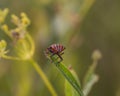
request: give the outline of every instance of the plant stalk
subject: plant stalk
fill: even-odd
[[[47,87],[50,92],[51,92],[52,96],[58,96],[56,92],[53,87],[44,73],[41,68],[34,60],[30,60],[30,62],[38,73],[43,80],[43,81]]]

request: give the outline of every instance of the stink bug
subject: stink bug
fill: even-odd
[[[46,53],[47,55],[49,52],[53,55],[49,56],[52,58],[52,56],[57,55],[60,59],[60,61],[58,62],[60,62],[64,59],[60,56],[65,53],[63,52],[65,49],[65,47],[63,45],[59,44],[53,44],[47,48]]]

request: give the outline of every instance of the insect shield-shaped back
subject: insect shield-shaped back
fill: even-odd
[[[60,59],[59,63],[60,62],[64,59],[60,56],[65,53],[63,52],[65,49],[65,47],[63,45],[59,44],[53,44],[49,47],[48,47],[45,53],[47,55],[48,53],[48,56],[50,52],[51,55],[50,56],[51,60],[53,56],[56,55],[58,56],[57,60],[59,58]]]

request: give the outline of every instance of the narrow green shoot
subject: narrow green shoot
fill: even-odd
[[[58,59],[55,58],[55,55],[52,59],[53,63],[53,65],[54,63],[57,68],[66,79],[73,87],[77,92],[78,92],[79,96],[84,96],[80,85],[72,74],[69,70],[70,69],[66,68],[65,64],[64,64],[60,62],[58,64]]]
[[[84,0],[83,4],[82,5],[79,13],[81,18],[81,20],[83,20],[87,13],[95,2],[95,0]]]
[[[99,50],[95,50],[92,55],[93,62],[91,66],[89,68],[84,78],[83,85],[83,91],[85,96],[89,96],[88,95],[91,90],[93,86],[99,79],[98,75],[96,75],[95,70],[98,63],[98,60],[102,58],[102,56]]]
[[[31,59],[32,60],[27,61],[31,63],[37,72],[43,80],[43,81],[46,85],[47,86],[49,91],[51,92],[52,96],[58,96],[51,84],[46,76],[39,65],[33,60]]]
[[[71,85],[66,79],[65,82],[65,96],[79,96],[78,92],[72,87],[74,86],[71,86]],[[69,70],[75,78],[79,85],[80,86],[81,86],[80,83],[79,79],[76,73],[72,68],[70,65]]]
[[[99,76],[95,74],[92,74],[90,78],[89,79],[89,80],[86,84],[83,89],[84,95],[84,96],[88,96],[88,95],[92,88],[95,83],[98,82],[99,78]]]

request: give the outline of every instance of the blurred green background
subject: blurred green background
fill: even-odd
[[[72,65],[76,71],[78,75],[81,82],[88,68],[92,62],[91,56],[92,52],[96,49],[100,50],[102,54],[102,59],[99,63],[97,67],[96,73],[98,74],[100,78],[98,83],[94,85],[89,95],[90,96],[120,96],[120,0],[96,0],[89,9],[84,11],[87,13],[81,12],[83,7],[81,7],[84,3],[85,0],[0,0],[0,9],[9,8],[10,11],[7,17],[7,22],[9,26],[11,26],[10,19],[10,14],[15,14],[19,16],[21,12],[25,12],[31,20],[31,24],[28,29],[28,30],[33,38],[36,46],[36,50],[34,58],[38,62],[49,79],[59,95],[60,96],[65,96],[64,89],[64,79],[58,71],[54,66],[50,64],[44,55],[44,50],[51,44],[55,43],[59,43],[63,44],[66,48],[65,53],[63,56],[65,64],[69,64],[65,66]],[[29,64],[24,63],[20,62],[15,62],[7,60],[2,60],[1,58],[0,63],[0,96],[51,96],[51,95],[40,77],[33,67]],[[11,46],[11,42],[3,31],[0,30],[0,40],[3,39],[7,40],[9,46]],[[90,1],[87,5],[89,6]]]

